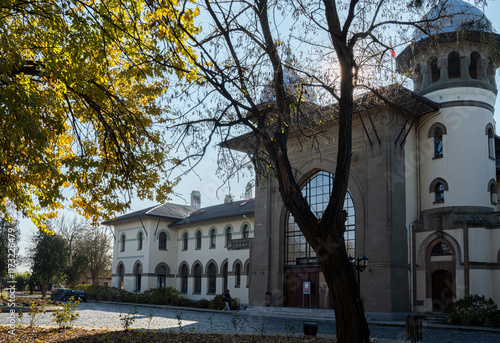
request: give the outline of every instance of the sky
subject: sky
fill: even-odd
[[[225,195],[231,193],[236,201],[242,199],[247,183],[252,180],[248,172],[239,178],[232,179],[229,184],[223,185],[223,181],[218,178],[217,173],[217,166],[216,153],[213,151],[196,167],[195,172],[183,177],[181,181],[174,190],[179,196],[172,195],[172,203],[190,205],[190,195],[193,190],[198,190],[201,194],[201,205],[204,207],[218,204],[223,202]],[[21,219],[20,224],[21,232],[20,253],[24,255],[32,234],[36,232],[36,228],[28,219]],[[497,33],[500,32],[500,0],[494,0],[489,2],[486,11],[486,15],[493,25]],[[140,210],[158,204],[154,201],[142,201],[135,199],[132,203],[131,209],[128,212]],[[500,97],[497,97],[496,104],[495,121],[500,126]],[[496,75],[497,86],[500,87],[500,69],[498,69]],[[25,271],[26,267],[19,266],[18,271]],[[402,49],[396,49],[396,53],[400,53]],[[498,126],[496,134],[500,134]],[[75,214],[69,211],[70,216]]]

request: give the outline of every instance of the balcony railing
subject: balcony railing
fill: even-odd
[[[249,249],[250,245],[250,238],[244,238],[242,239],[233,239],[229,240],[228,245],[228,250],[232,250]]]

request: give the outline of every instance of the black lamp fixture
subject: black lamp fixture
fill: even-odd
[[[360,287],[360,273],[364,271],[366,269],[368,262],[368,257],[364,254],[363,254],[356,259],[354,257],[350,256],[348,257],[350,262],[352,263],[355,268],[357,272],[357,278],[358,288],[359,292],[361,292]]]

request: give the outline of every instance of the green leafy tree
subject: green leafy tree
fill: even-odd
[[[30,277],[30,273],[29,272],[26,272],[22,273],[16,273],[14,277],[14,278],[16,282],[16,290],[20,291],[24,291],[29,282]]]
[[[42,297],[45,297],[49,284],[53,278],[60,278],[63,276],[67,266],[67,251],[68,249],[66,240],[59,235],[48,235],[40,230],[32,239],[32,244],[30,257],[31,263],[31,268],[32,276],[40,281],[42,285]]]
[[[47,232],[46,220],[55,217],[65,201],[80,213],[97,221],[127,208],[134,191],[140,199],[156,197],[158,201],[164,200],[178,180],[165,180],[165,168],[170,164],[167,155],[169,148],[164,142],[164,129],[159,124],[167,120],[168,105],[158,99],[168,88],[171,73],[177,78],[192,79],[196,71],[186,65],[186,56],[194,51],[180,49],[178,43],[186,40],[185,29],[192,35],[200,31],[192,23],[199,11],[195,8],[186,11],[178,1],[161,1],[161,10],[152,7],[153,2],[142,0],[58,0],[54,1],[34,0],[5,0],[0,5],[0,210],[7,216],[7,199],[38,227]],[[181,15],[183,30],[171,23]]]

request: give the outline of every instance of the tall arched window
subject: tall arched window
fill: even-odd
[[[497,189],[496,182],[492,179],[490,182],[489,186],[490,200],[491,204],[496,205],[497,205],[498,201],[497,196]]]
[[[184,251],[188,249],[188,234],[189,233],[185,232],[184,231],[182,240],[183,242],[183,247],[182,251],[183,249]]]
[[[217,269],[215,264],[214,263],[210,263],[208,267],[208,293],[206,294],[215,294],[216,292],[216,285]]]
[[[448,59],[448,78],[460,78],[460,56],[457,52],[453,52],[449,54]]]
[[[201,292],[201,287],[202,273],[202,269],[199,263],[194,266],[194,293],[196,294],[200,294]]]
[[[161,265],[163,266],[159,266],[157,272],[157,288],[166,287],[166,276],[167,272],[165,266]]]
[[[241,283],[241,264],[239,263],[238,262],[235,266],[235,287],[240,287]]]
[[[215,248],[216,246],[216,232],[215,228],[212,228],[210,231],[210,248]]]
[[[123,262],[118,265],[117,275],[118,273],[118,287],[119,289],[123,289],[124,287],[124,276],[125,274]]]
[[[444,202],[444,194],[445,188],[443,184],[438,182],[435,187],[435,201],[436,203],[440,203]]]
[[[307,200],[313,212],[319,220],[321,217],[328,203],[333,183],[334,175],[325,171],[321,171],[309,178],[302,189],[302,194]],[[288,219],[285,228],[285,260],[284,262],[286,266],[293,266],[297,264],[297,259],[302,258],[315,258],[316,254],[307,242],[290,212],[287,217]],[[347,189],[346,197],[344,203],[344,209],[347,213],[347,219],[345,223],[346,229],[344,236],[346,246],[347,254],[351,256],[355,256],[355,211],[354,206],[350,192]]]
[[[142,269],[142,265],[141,264],[137,262],[134,268],[135,284],[135,291],[140,292],[141,290]]]
[[[142,250],[143,239],[143,235],[142,231],[139,231],[137,238],[138,242],[137,247],[138,250]]]
[[[481,58],[478,52],[472,52],[470,56],[469,73],[470,77],[473,79],[478,79],[478,71],[481,66]]]
[[[225,245],[226,247],[229,246],[230,242],[232,238],[232,229],[231,227],[227,227],[226,230],[225,241]]]
[[[166,250],[167,248],[167,236],[166,232],[162,231],[159,235],[159,250]]]
[[[492,130],[491,124],[489,124],[487,129],[488,145],[488,150],[489,158],[491,159],[495,159],[495,146],[493,128]]]
[[[428,63],[428,69],[430,70],[431,74],[431,83],[439,81],[440,77],[440,69],[438,66],[437,59],[438,58],[434,57],[430,59]]]
[[[202,234],[201,230],[198,230],[196,233],[196,250],[200,250],[201,249],[202,239]]]
[[[443,133],[440,127],[436,127],[434,130],[434,158],[442,158],[443,156]]]
[[[222,266],[222,274],[223,288],[223,292],[225,292],[228,288],[228,264],[226,261]]]
[[[243,237],[244,239],[248,239],[249,238],[249,234],[250,230],[248,225],[246,223],[243,228]]]
[[[124,233],[120,236],[120,251],[125,251],[125,245],[126,237]]]
[[[188,289],[188,269],[187,265],[183,264],[181,268],[181,293],[187,293]]]

